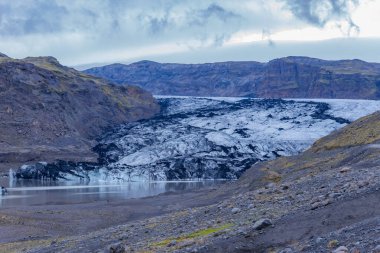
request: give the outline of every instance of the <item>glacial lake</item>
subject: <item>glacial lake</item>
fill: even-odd
[[[171,181],[167,182],[159,181],[132,182],[118,183],[111,183],[107,182],[95,184],[76,182],[30,181],[23,181],[13,182],[10,186],[7,178],[2,178],[0,181],[1,185],[7,187],[8,193],[4,195],[0,195],[0,208],[16,206],[43,205],[61,205],[68,204],[87,203],[97,201],[118,200],[122,200],[134,198],[139,198],[157,195],[162,193],[184,191],[198,189],[207,186],[211,186],[227,182],[218,180],[198,181]]]

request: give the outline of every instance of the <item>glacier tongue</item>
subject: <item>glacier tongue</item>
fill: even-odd
[[[163,112],[155,118],[125,125],[106,135],[101,142],[98,147],[103,155],[105,167],[122,178],[132,179],[141,179],[168,180],[201,178],[205,179],[224,178],[233,179],[239,177],[245,170],[258,161],[272,159],[281,156],[294,155],[306,149],[317,139],[343,126],[358,115],[368,114],[380,107],[380,103],[376,100],[370,108],[363,107],[364,101],[331,100],[317,101],[299,101],[272,99],[236,99],[181,97],[158,97]],[[350,108],[351,112],[349,120],[345,118],[348,114],[345,110],[346,106]]]
[[[49,165],[60,178],[72,178],[77,176],[95,181],[158,180],[219,179],[236,179],[247,169],[257,162],[263,160],[273,159],[280,156],[287,156],[296,154],[306,149],[316,140],[345,125],[351,121],[380,109],[380,101],[344,100],[316,100],[310,101],[298,100],[232,98],[159,97],[158,100],[162,108],[161,114],[153,118],[123,125],[105,134],[94,149],[99,155],[99,163],[95,165],[65,163]],[[42,168],[38,173],[46,176],[46,168]],[[60,169],[64,165],[65,170]]]

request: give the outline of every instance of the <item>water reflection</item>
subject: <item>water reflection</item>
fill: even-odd
[[[210,186],[222,183],[224,181],[195,181],[163,182],[131,182],[120,184],[112,184],[108,183],[100,184],[94,184],[79,182],[62,182],[31,180],[17,180],[8,185],[8,194],[0,197],[0,207],[36,205],[57,205],[81,203],[86,203],[96,201],[118,200],[123,199],[138,198],[145,197],[167,192],[184,191],[192,189],[197,189],[206,186]]]

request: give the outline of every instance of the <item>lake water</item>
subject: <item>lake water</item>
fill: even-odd
[[[65,204],[86,203],[96,201],[119,200],[134,198],[139,198],[156,195],[161,193],[170,192],[185,191],[218,184],[223,183],[223,181],[209,180],[211,181],[193,181],[159,182],[156,181],[150,182],[103,183],[91,184],[80,182],[64,182],[42,181],[20,181],[14,182],[9,185],[9,180],[4,178],[0,182],[3,186],[7,186],[8,193],[4,195],[0,196],[0,208],[15,206],[44,205],[58,205]]]

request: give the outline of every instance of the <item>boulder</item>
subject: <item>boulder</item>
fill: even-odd
[[[255,230],[261,230],[271,225],[272,225],[272,221],[270,219],[264,218],[259,220],[254,223],[252,229]]]

